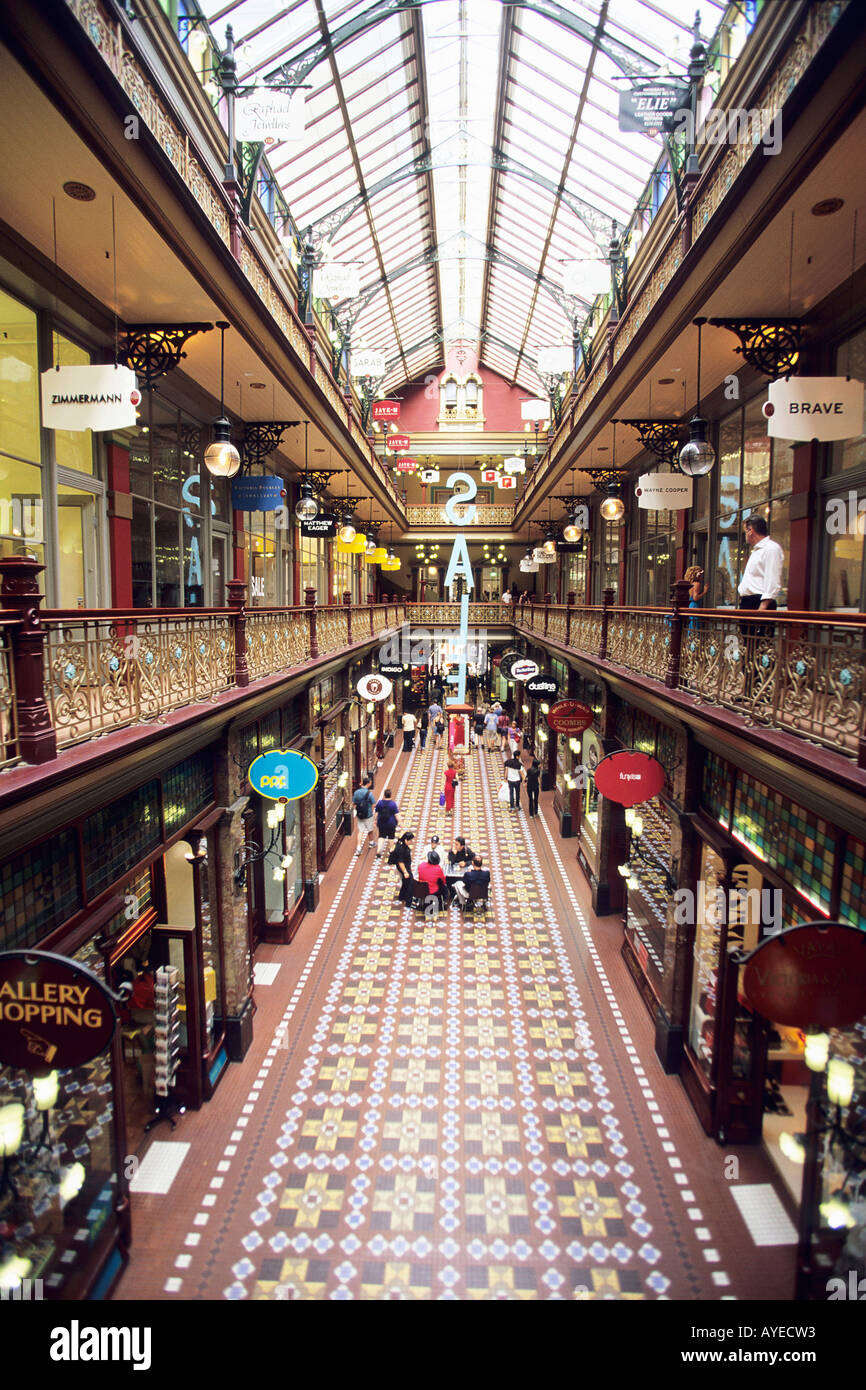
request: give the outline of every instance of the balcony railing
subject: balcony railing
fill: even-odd
[[[135,724],[164,721],[169,712],[189,705],[216,701],[224,692],[270,675],[290,672],[400,626],[406,607],[400,603],[317,606],[314,591],[309,589],[304,607],[245,610],[245,585],[234,580],[229,584],[230,604],[227,609],[171,610],[40,611],[39,564],[22,556],[0,561],[3,606],[0,610],[0,769],[21,761],[39,763],[52,759],[60,749]]]
[[[460,618],[460,603],[446,603],[414,603],[407,605],[406,619],[417,627],[443,625],[459,628]],[[469,603],[469,626],[475,628],[494,625],[510,624],[512,620],[511,606],[495,602]]]
[[[515,509],[514,505],[499,505],[479,503],[463,504],[455,507],[454,511],[459,521],[468,524],[467,511],[469,506],[475,506],[475,526],[512,527],[514,519]],[[417,527],[452,527],[453,523],[447,518],[444,504],[409,504],[406,508],[408,526]]]

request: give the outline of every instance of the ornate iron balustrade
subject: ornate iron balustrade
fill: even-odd
[[[465,521],[466,509],[468,505],[476,505],[475,526],[489,526],[512,527],[515,510],[514,506],[503,506],[478,503],[459,506],[454,509],[461,521]],[[446,517],[444,505],[428,504],[424,505],[408,505],[406,509],[408,526],[446,527],[453,528],[453,523]]]
[[[407,618],[413,623],[419,626],[432,625],[460,626],[460,603],[433,603],[413,604],[408,607]],[[469,603],[469,625],[475,627],[508,624],[512,624],[512,612],[510,606],[494,602]]]

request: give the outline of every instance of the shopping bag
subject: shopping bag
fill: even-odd
[[[440,807],[444,807],[446,803],[445,792],[440,793],[439,803]]]
[[[508,788],[507,781],[502,781],[498,791],[498,796],[501,802],[506,802],[510,800],[510,796]]]

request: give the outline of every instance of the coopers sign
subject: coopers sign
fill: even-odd
[[[42,951],[11,951],[0,953],[0,1063],[38,1075],[79,1066],[100,1054],[111,1041],[116,1023],[114,1001],[103,983],[86,968],[65,957]]]
[[[772,382],[768,389],[768,399],[762,409],[768,424],[768,436],[772,438],[829,441],[856,437],[862,433],[863,421],[864,386],[860,381],[843,377],[793,377]]]

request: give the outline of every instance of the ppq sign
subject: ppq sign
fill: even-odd
[[[843,377],[793,377],[772,382],[768,389],[768,400],[763,407],[769,437],[793,440],[810,440],[829,441],[858,437],[863,431],[864,386],[860,381]]]
[[[282,801],[296,800],[308,794],[316,785],[319,776],[316,764],[306,756],[294,750],[276,749],[260,755],[249,765],[247,775],[250,785],[262,796],[268,799]]]
[[[88,429],[99,431],[132,427],[136,422],[136,408],[141,400],[134,374],[128,367],[109,365],[80,365],[51,368],[41,374],[42,423],[46,428],[79,431]]]
[[[79,1066],[95,1057],[105,1049],[114,1034],[116,1019],[113,999],[102,982],[86,968],[67,958],[46,952],[21,950],[0,953],[0,1063],[38,1075]]]
[[[679,473],[648,473],[640,476],[635,491],[640,509],[661,510],[675,510],[687,508],[692,505],[693,484],[692,478]]]

